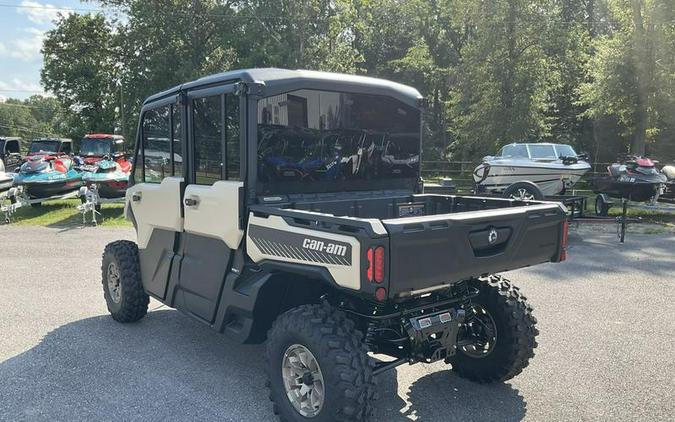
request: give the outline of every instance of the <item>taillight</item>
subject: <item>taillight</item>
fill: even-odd
[[[385,250],[383,246],[379,246],[375,248],[368,248],[367,253],[368,264],[367,275],[368,281],[378,283],[382,283],[384,280],[385,268]]]
[[[567,252],[566,250],[568,246],[569,223],[569,222],[566,218],[562,224],[562,228],[561,243],[560,245],[561,249],[559,259],[560,262],[565,261],[567,257]]]

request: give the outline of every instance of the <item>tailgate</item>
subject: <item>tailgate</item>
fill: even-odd
[[[555,202],[535,205],[449,214],[386,220],[382,221],[390,235],[389,258],[389,286],[391,295],[420,290],[443,284],[453,283],[473,277],[515,269],[543,262],[557,261],[561,251],[562,224],[566,217],[564,209]]]

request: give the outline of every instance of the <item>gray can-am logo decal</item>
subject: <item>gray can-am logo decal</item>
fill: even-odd
[[[294,259],[304,261],[337,265],[352,265],[352,246],[348,243],[296,233],[290,231],[276,229],[250,224],[248,235],[263,254]]]
[[[332,243],[328,243],[318,240],[306,238],[303,241],[302,246],[303,248],[331,254],[345,257],[347,253],[347,246]]]
[[[488,236],[488,240],[489,244],[493,244],[497,241],[498,237],[498,232],[495,230],[497,229],[492,228],[489,233]]]

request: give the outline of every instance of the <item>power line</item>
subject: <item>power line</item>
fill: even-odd
[[[202,12],[197,15],[204,16],[217,17],[227,19],[238,20],[236,19],[245,20],[298,20],[303,21],[307,19],[306,17],[302,16],[274,15],[261,16],[251,15],[232,15],[206,12]],[[0,8],[34,9],[60,11],[89,12],[103,13],[112,10],[106,9],[78,8],[57,7],[30,5],[0,4]]]
[[[2,102],[0,102],[0,106],[7,106],[23,108],[30,109],[36,109],[48,111],[52,111],[52,109],[45,107],[34,106],[21,104]]]
[[[72,11],[95,12],[103,12],[105,9],[99,9],[77,8],[70,8],[54,6],[34,5],[27,5],[5,4],[0,4],[0,7],[5,8],[30,9],[48,10],[59,11]]]
[[[24,90],[22,89],[0,89],[0,92],[22,92],[27,93],[46,94],[46,92],[44,91]]]

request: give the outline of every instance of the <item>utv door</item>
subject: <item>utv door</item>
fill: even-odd
[[[175,98],[154,104],[143,110],[141,127],[134,163],[134,184],[126,191],[125,212],[128,218],[132,220],[137,232],[142,278],[145,290],[159,299],[164,300],[167,292],[167,285],[172,267],[177,270],[176,237],[183,229],[183,221],[181,195],[184,187],[183,176],[183,163],[184,149],[183,142],[182,107],[175,103]]]
[[[233,253],[240,245],[243,235],[240,225],[240,193],[244,184],[240,181],[239,154],[240,131],[239,98],[233,94],[233,85],[188,92],[188,121],[190,157],[192,165],[183,200],[184,222],[182,239],[183,255],[176,298],[176,306],[209,323],[214,322],[219,298],[226,276],[230,269]]]

